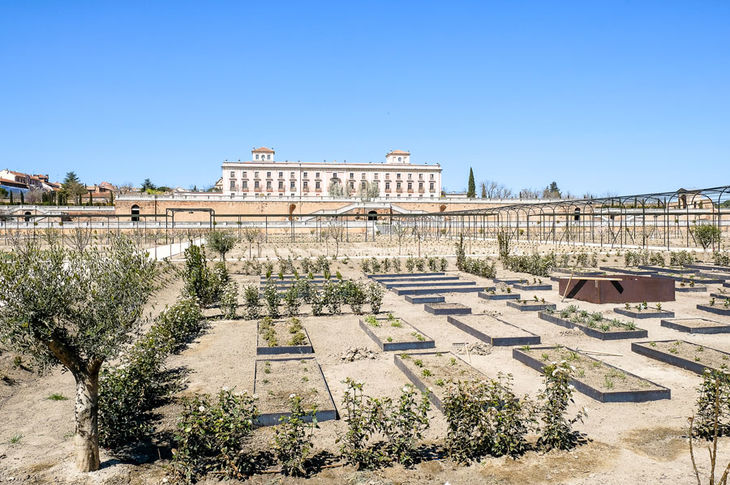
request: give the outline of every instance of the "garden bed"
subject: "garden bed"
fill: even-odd
[[[668,278],[680,283],[684,283],[688,285],[693,284],[705,284],[703,285],[719,284],[723,283],[726,279],[718,278],[714,278],[705,276],[695,275],[694,274],[687,276],[687,275],[664,273],[655,273],[654,277]]]
[[[647,330],[638,328],[631,322],[625,322],[615,319],[611,320],[605,319],[601,313],[597,312],[592,314],[580,310],[576,307],[572,305],[558,313],[553,312],[541,311],[538,315],[540,319],[569,329],[576,328],[591,337],[603,340],[615,340],[637,338],[646,338],[648,334]]]
[[[725,324],[711,320],[702,318],[682,318],[678,319],[669,319],[661,320],[660,324],[664,327],[693,334],[705,334],[730,333],[730,324]]]
[[[552,290],[553,288],[551,284],[545,284],[537,283],[539,284],[523,283],[515,283],[513,286],[518,289],[529,291],[543,291]]]
[[[682,340],[666,340],[662,341],[642,342],[634,342],[631,347],[632,351],[644,356],[658,360],[668,364],[682,368],[701,375],[704,373],[705,369],[722,370],[726,371],[730,363],[730,354],[714,349]]]
[[[445,297],[442,295],[432,295],[406,295],[405,300],[410,303],[416,304],[433,303],[440,303],[445,301]]]
[[[428,303],[423,306],[426,312],[436,315],[460,315],[471,314],[471,308],[460,303],[441,302],[443,303]]]
[[[518,283],[524,282],[527,281],[523,278],[495,278],[493,279],[496,283],[500,283],[508,285],[512,285]]]
[[[488,291],[484,292],[478,292],[478,297],[482,299],[489,300],[520,300],[520,294],[516,293],[492,293]]]
[[[675,316],[674,312],[657,308],[642,304],[639,304],[635,306],[631,306],[627,304],[628,308],[624,307],[616,307],[612,310],[618,314],[632,318],[640,319],[655,318],[672,318]]]
[[[675,287],[675,291],[678,292],[685,292],[689,293],[700,292],[706,292],[708,287],[704,286],[691,286],[679,284],[678,283]]]
[[[372,315],[359,320],[359,324],[363,331],[384,351],[395,351],[429,349],[435,347],[434,341],[419,330],[402,319],[393,317],[391,313],[388,317],[376,317]]]
[[[484,287],[474,285],[466,286],[452,286],[438,287],[429,286],[427,287],[414,287],[410,286],[405,288],[397,288],[391,289],[398,295],[416,295],[433,294],[456,293],[464,293],[484,291]]]
[[[394,359],[395,364],[417,388],[424,392],[430,391],[429,398],[436,408],[443,412],[443,401],[446,395],[447,386],[454,386],[460,381],[484,381],[487,377],[479,371],[454,354],[437,352],[421,353],[395,354]]]
[[[515,301],[508,301],[506,302],[509,307],[515,308],[521,311],[542,311],[550,309],[555,309],[557,305],[549,303],[538,301],[517,300]]]
[[[433,288],[452,286],[456,287],[465,286],[473,286],[477,283],[473,281],[447,281],[443,282],[439,281],[428,281],[420,282],[408,281],[406,282],[393,282],[383,283],[387,288],[392,289],[407,287],[435,287]]]
[[[685,274],[689,274],[696,273],[699,271],[697,269],[684,267],[668,267],[649,265],[638,265],[638,269],[652,271],[656,273],[662,273]]]
[[[726,297],[723,299],[717,299],[711,298],[710,303],[708,304],[697,304],[696,307],[697,309],[719,315],[730,316],[730,297]]]
[[[619,267],[602,266],[598,268],[609,274],[614,273],[620,273],[633,275],[640,276],[650,276],[655,274],[655,271],[647,270],[635,269]]]
[[[443,272],[419,272],[415,273],[386,273],[368,274],[367,276],[374,279],[391,278],[406,278],[410,277],[433,276],[441,276],[446,274]]]
[[[279,418],[290,415],[289,402],[289,395],[294,394],[301,397],[304,409],[310,409],[316,405],[317,409],[315,416],[318,422],[337,419],[337,411],[325,378],[319,365],[313,357],[306,358],[295,358],[256,360],[255,364],[254,385],[254,393],[258,395],[258,408],[261,414],[257,420],[258,425],[267,426],[279,424]],[[310,416],[305,419],[310,420]]]
[[[543,371],[544,366],[553,362],[567,361],[575,370],[570,380],[576,390],[600,402],[644,402],[671,398],[671,391],[665,387],[630,373],[594,358],[566,347],[546,346],[544,347],[526,347],[513,349],[513,358],[540,372]]]
[[[393,277],[371,278],[383,284],[389,283],[411,281],[452,281],[459,280],[459,276],[453,275],[438,275],[436,276],[419,276],[397,277]]]
[[[475,315],[459,316],[458,317],[450,316],[446,317],[448,322],[463,331],[493,346],[540,345],[540,337],[528,331],[490,315],[482,314]]]
[[[313,353],[314,351],[306,329],[303,328],[299,319],[293,318],[286,320],[273,320],[265,318],[257,322],[257,347],[256,351],[257,355],[295,354],[300,353]]]

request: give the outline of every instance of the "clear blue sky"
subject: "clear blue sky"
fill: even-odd
[[[251,146],[274,146],[280,160],[382,161],[389,148],[409,149],[414,162],[441,162],[447,189],[464,189],[469,166],[473,166],[477,180],[494,179],[514,189],[543,187],[553,180],[572,193],[628,193],[730,184],[730,1],[424,2],[160,2],[0,1],[0,167],[49,174],[57,180],[72,169],[86,182],[141,183],[147,176],[156,183],[175,186],[210,185],[219,177],[223,159],[249,159]]]

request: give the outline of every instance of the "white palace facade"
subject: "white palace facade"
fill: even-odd
[[[294,162],[290,161],[276,162],[274,149],[262,147],[252,150],[252,161],[224,161],[222,165],[222,190],[225,195],[251,197],[327,197],[331,195],[330,187],[335,185],[337,195],[346,197],[366,193],[372,197],[391,198],[438,198],[441,193],[441,168],[439,164],[411,164],[409,151],[394,150],[387,154],[385,163]]]

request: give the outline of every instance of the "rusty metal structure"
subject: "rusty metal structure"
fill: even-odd
[[[660,249],[683,248],[702,248],[695,229],[698,225],[712,225],[719,229],[721,238],[713,239],[707,250],[723,248],[730,234],[730,185],[708,188],[644,194],[578,199],[562,199],[522,202],[480,209],[454,211],[426,212],[395,212],[385,204],[374,211],[371,204],[345,213],[279,214],[217,214],[210,208],[169,209],[163,214],[121,214],[90,210],[85,213],[71,215],[59,208],[41,213],[20,209],[0,213],[0,233],[38,231],[51,228],[66,231],[84,227],[99,232],[129,232],[176,238],[218,229],[237,231],[240,235],[250,229],[258,231],[265,242],[274,237],[280,241],[321,241],[329,237],[350,241],[372,241],[380,238],[418,240],[464,237],[468,239],[494,240],[502,231],[518,242],[563,245],[592,245],[600,247],[626,247]],[[175,220],[175,213],[204,214],[201,220]]]

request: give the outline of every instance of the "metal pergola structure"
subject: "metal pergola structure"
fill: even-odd
[[[260,213],[220,214],[209,208],[167,208],[165,214],[96,214],[70,215],[65,213],[51,214],[30,214],[21,210],[19,214],[0,214],[0,231],[34,231],[53,228],[63,231],[79,227],[108,232],[163,235],[165,239],[187,237],[194,231],[198,233],[219,229],[238,231],[239,235],[249,227],[258,231],[265,242],[275,235],[293,241],[320,241],[337,231],[345,241],[371,241],[378,238],[442,239],[462,235],[471,239],[495,239],[500,231],[506,231],[518,242],[579,245],[584,244],[605,247],[682,248],[699,248],[692,229],[698,224],[713,224],[721,229],[722,239],[713,243],[713,250],[721,247],[730,230],[730,186],[645,194],[579,199],[562,199],[527,202],[470,210],[431,212],[395,213],[385,206],[375,215],[365,209],[357,213],[268,214]],[[195,220],[194,215],[200,212],[208,214],[205,220]],[[175,214],[187,213],[187,220],[176,219]]]

